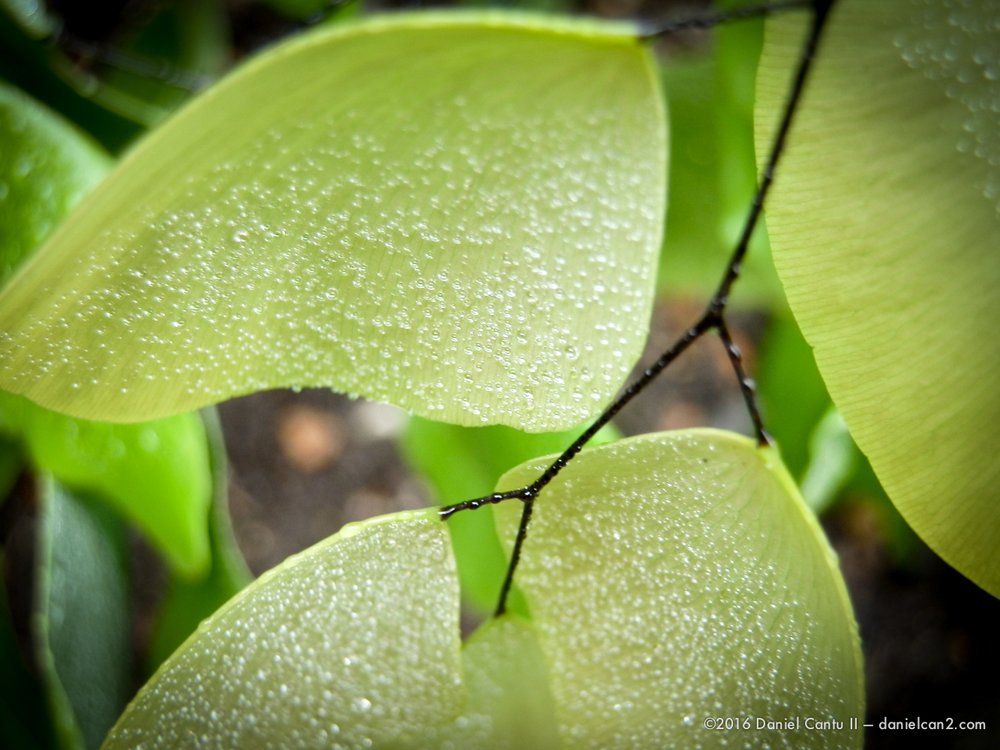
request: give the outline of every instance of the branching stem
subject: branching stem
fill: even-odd
[[[731,290],[738,277],[754,231],[757,226],[805,86],[833,0],[813,0],[806,2],[788,2],[746,7],[738,11],[687,21],[680,21],[642,37],[648,40],[677,29],[709,26],[736,18],[747,18],[795,8],[812,8],[812,21],[769,153],[745,223],[718,287],[699,319],[691,326],[650,366],[618,396],[592,424],[530,485],[516,490],[494,494],[445,507],[439,513],[444,521],[459,511],[470,510],[516,498],[523,502],[520,524],[495,612],[496,617],[503,614],[528,530],[535,501],[539,494],[582,449],[589,440],[699,338],[713,330],[719,335],[735,373],[760,445],[768,445],[771,441],[764,427],[753,383],[745,371],[741,354],[730,333],[725,316]]]

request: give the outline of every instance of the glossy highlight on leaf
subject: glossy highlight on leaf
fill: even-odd
[[[812,347],[829,392],[893,502],[918,534],[949,563],[991,593],[1000,597],[1000,513],[1000,464],[994,456],[1000,437],[1000,394],[994,374],[1000,369],[1000,347],[995,329],[997,290],[1000,286],[1000,76],[1000,14],[995,3],[982,0],[970,3],[844,0],[837,4],[768,206],[767,221],[777,268],[796,319]],[[758,146],[767,142],[802,35],[801,23],[784,17],[770,22],[759,78]]]
[[[318,31],[267,52],[200,97],[136,148],[63,226],[17,283],[0,295],[0,386],[76,416],[124,421],[153,418],[269,387],[323,385],[389,402],[422,415],[463,424],[505,423],[531,431],[569,428],[598,410],[622,383],[639,351],[648,321],[665,201],[665,119],[649,52],[631,26],[484,13],[403,15]]]
[[[642,436],[583,451],[539,496],[517,574],[547,660],[563,745],[572,748],[719,747],[723,738],[735,745],[823,748],[860,748],[863,734],[846,722],[864,715],[863,674],[857,629],[837,561],[819,527],[772,448],[758,449],[743,436],[711,430],[691,430]],[[712,731],[704,720],[730,716],[807,717],[844,722],[844,729],[821,732],[805,729]],[[496,488],[500,491],[526,485],[548,464],[541,458],[510,471]],[[520,508],[502,505],[497,511],[501,538],[512,540]]]

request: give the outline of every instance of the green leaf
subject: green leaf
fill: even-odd
[[[331,20],[342,20],[356,15],[362,11],[364,4],[363,0],[263,0],[263,3],[276,12],[290,18],[306,22],[314,19]]]
[[[759,363],[757,369],[758,392],[768,431],[776,440],[781,449],[782,459],[792,475],[800,479],[810,461],[810,440],[818,424],[831,406],[831,400],[815,362],[812,351],[790,314],[775,316],[767,325],[759,350]]]
[[[809,442],[810,460],[803,473],[801,481],[801,492],[808,506],[819,515],[830,506],[853,473],[860,454],[852,439],[841,414],[832,406],[817,424]]]
[[[69,211],[104,175],[110,163],[106,155],[85,135],[53,113],[16,89],[0,82],[0,173],[0,288],[19,264],[42,242]]]
[[[214,612],[252,580],[252,576],[241,554],[232,531],[228,507],[227,461],[221,428],[214,410],[206,410],[201,414],[207,433],[213,483],[212,501],[209,528],[211,560],[208,571],[199,578],[192,580],[176,574],[172,575],[164,600],[160,604],[150,641],[148,660],[151,671],[161,663],[191,634],[200,622]]]
[[[536,634],[530,624],[515,615],[508,614],[485,622],[463,646],[463,671],[466,700],[463,713],[437,734],[430,734],[419,743],[421,747],[481,748],[485,750],[519,750],[526,748],[541,750],[560,747],[557,728],[554,722],[555,708],[548,686],[549,681],[544,654],[540,650]]]
[[[837,3],[769,205],[768,224],[777,267],[790,303],[835,402],[893,502],[921,537],[950,564],[994,595],[1000,595],[1000,517],[997,512],[1000,465],[992,455],[1000,439],[1000,392],[992,375],[1000,369],[1000,346],[994,326],[996,291],[1000,286],[1000,118],[994,104],[1000,100],[996,53],[1000,40],[996,5],[984,1],[954,11],[943,1],[915,7],[905,0],[877,3],[846,0]],[[783,18],[772,22],[760,73],[758,145],[766,144],[801,40],[802,23]]]
[[[286,748],[415,746],[419,737],[456,719],[463,698],[458,617],[458,587],[446,529],[435,512],[419,511],[394,515],[347,526],[335,536],[294,557],[261,577],[209,619],[161,668],[130,705],[105,743],[105,748],[182,747],[194,736],[204,747]]]
[[[670,142],[669,193],[666,233],[659,270],[658,293],[710,295],[716,288],[743,226],[756,186],[755,156],[750,127],[752,122],[755,61],[762,43],[762,28],[756,20],[716,28],[712,47],[706,55],[670,57],[662,67],[662,79],[669,105]],[[766,235],[756,231],[732,304],[784,308],[785,304],[770,258]],[[722,2],[723,8],[747,3]]]
[[[528,601],[551,676],[559,723],[566,746],[608,748],[717,746],[724,737],[729,743],[814,748],[861,748],[862,731],[848,729],[848,719],[863,717],[863,674],[857,629],[835,556],[773,449],[757,449],[747,438],[709,429],[639,436],[582,452],[539,496],[516,577]],[[706,718],[731,717],[810,717],[843,721],[844,729],[825,732],[796,729],[713,732],[704,726]],[[498,490],[522,486],[534,479],[548,462],[537,459],[504,476]],[[502,538],[513,540],[520,508],[505,505],[497,509]]]
[[[87,490],[137,524],[177,572],[189,577],[201,575],[209,564],[207,513],[213,489],[204,428],[195,412],[146,423],[123,425],[76,419],[49,411],[17,396],[0,391],[0,428],[23,440],[30,462],[71,488]]]
[[[0,296],[0,386],[76,416],[128,421],[171,414],[255,390],[286,385],[323,385],[393,403],[425,416],[464,424],[505,423],[531,431],[568,428],[597,411],[614,393],[639,355],[649,316],[665,198],[665,117],[647,48],[630,27],[486,13],[405,15],[324,29],[270,50],[206,93],[135,149],[62,227],[23,276]]]
[[[36,611],[32,620],[37,659],[45,686],[60,748],[97,748],[125,704],[130,686],[130,631],[127,582],[124,566],[124,536],[120,525],[98,505],[75,496],[48,479],[41,480],[42,511],[38,541],[38,557],[36,577]]]
[[[400,442],[401,448],[408,463],[428,484],[438,503],[444,505],[491,494],[499,478],[508,470],[534,457],[564,450],[582,432],[582,428],[566,432],[529,434],[504,426],[464,427],[412,417],[408,422]],[[460,513],[448,521],[464,597],[482,612],[492,612],[497,602],[507,563],[491,517],[485,513]],[[593,439],[592,445],[609,442],[620,436],[612,425],[600,431]],[[519,594],[515,591],[508,610],[527,613]]]
[[[45,3],[40,0],[0,0],[0,8],[14,20],[28,33],[39,38],[46,38],[58,32],[58,21],[46,10]]]

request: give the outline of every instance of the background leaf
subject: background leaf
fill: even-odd
[[[990,374],[1000,369],[1000,349],[993,325],[996,291],[1000,284],[1000,118],[994,105],[1000,98],[998,17],[995,3],[979,2],[956,10],[941,1],[916,8],[906,1],[875,3],[846,0],[837,4],[768,209],[768,226],[778,270],[797,320],[811,346],[830,393],[890,497],[920,536],[949,563],[994,595],[1000,595],[1000,516],[996,513],[1000,466],[992,457],[1000,436],[1000,392]],[[772,22],[759,77],[758,146],[767,143],[801,39],[802,22],[785,17]]]
[[[5,555],[0,555],[0,570],[5,574],[0,576],[0,735],[5,747],[44,750],[56,747],[54,728],[45,707],[45,698],[37,676],[25,659],[21,649],[9,604],[8,592],[5,585],[7,561]]]
[[[38,246],[77,202],[102,178],[110,165],[108,157],[83,133],[22,93],[0,81],[0,172],[0,288],[4,284],[22,260]]]
[[[0,385],[77,416],[125,421],[161,416],[270,386],[324,385],[390,402],[432,418],[467,424],[507,423],[532,431],[570,427],[596,411],[613,395],[639,353],[649,316],[664,204],[664,115],[647,50],[630,27],[514,16],[423,14],[338,26],[283,45],[260,57],[200,98],[136,149],[65,224],[28,270],[0,296]]]
[[[207,571],[194,581],[182,575],[172,574],[165,597],[159,606],[149,648],[147,672],[151,673],[191,634],[200,622],[218,609],[253,579],[236,542],[231,525],[228,505],[229,495],[226,452],[217,415],[214,410],[203,410],[201,416],[207,435],[213,485],[212,498],[208,528],[211,560]]]
[[[42,513],[40,519],[36,581],[36,610],[33,621],[37,658],[48,699],[60,748],[97,748],[127,701],[130,684],[130,629],[123,532],[118,522],[99,505],[75,496],[50,480],[43,480],[41,487]]]
[[[196,412],[130,426],[76,419],[41,408],[21,397],[0,391],[0,430],[21,440],[34,467],[52,474],[68,487],[88,490],[136,523],[176,570],[186,576],[197,576],[206,569],[209,560],[207,514],[213,486],[204,429]]]
[[[756,187],[756,164],[751,132],[756,65],[752,62],[759,56],[763,33],[762,22],[753,20],[718,27],[713,33],[711,54],[672,54],[661,67],[662,81],[669,105],[670,143],[669,200],[664,243],[658,277],[658,294],[712,294],[739,235]],[[770,259],[766,234],[758,227],[731,302],[736,306],[754,305],[783,310],[785,302]],[[748,3],[729,0],[716,4],[725,8]]]
[[[859,640],[845,586],[825,537],[772,450],[759,450],[746,438],[709,429],[639,436],[582,452],[546,489],[538,500],[517,576],[528,602],[548,666],[564,744],[574,747],[673,747],[720,746],[722,741],[813,748],[861,747],[862,732],[846,728],[848,719],[864,716],[863,677]],[[805,716],[845,721],[844,730],[824,732],[786,729],[716,732],[704,727],[705,718]],[[524,465],[503,477],[498,490],[524,486],[548,464],[543,458]],[[501,538],[513,540],[520,508],[498,506]]]

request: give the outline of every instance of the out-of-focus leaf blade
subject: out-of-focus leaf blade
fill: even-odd
[[[810,459],[810,440],[819,422],[831,406],[831,400],[815,363],[812,351],[790,315],[778,315],[769,322],[759,349],[759,362],[757,372],[758,392],[768,431],[774,436],[781,450],[782,460],[793,476],[800,479]]]
[[[831,407],[817,425],[809,442],[810,460],[802,476],[801,483],[802,495],[808,506],[818,513],[822,513],[836,498],[839,491],[849,479],[856,465],[859,454],[842,417],[836,409]]]
[[[194,102],[136,149],[67,222],[15,284],[0,295],[0,385],[75,416],[128,421],[170,414],[254,390],[285,385],[324,385],[394,403],[426,416],[464,424],[507,423],[531,431],[571,427],[595,412],[613,395],[639,354],[649,316],[665,198],[665,124],[648,50],[631,27],[488,13],[404,15],[318,31],[265,53]]]
[[[1000,464],[993,455],[1000,438],[1000,393],[993,376],[1000,368],[1000,344],[994,326],[996,291],[1000,286],[1000,116],[994,104],[1000,99],[996,49],[1000,49],[1000,14],[995,3],[980,1],[958,9],[943,1],[916,6],[905,0],[876,3],[845,0],[837,2],[768,207],[768,227],[778,271],[794,312],[836,404],[893,502],[919,535],[950,564],[994,595],[1000,595],[1000,514]],[[785,17],[771,22],[759,76],[758,145],[767,143],[802,39],[802,23]]]
[[[62,218],[104,175],[110,164],[109,159],[89,138],[55,114],[9,85],[0,82],[0,239],[0,288],[19,264],[47,237]]]
[[[70,66],[64,72],[69,80],[79,79],[76,85],[87,86],[89,80],[93,98],[107,108],[146,126],[157,124],[188,98],[195,90],[219,75],[226,61],[227,39],[223,10],[219,2],[199,0],[177,0],[165,5],[138,30],[123,28],[106,58],[92,73],[84,74]]]
[[[124,559],[124,538],[120,524],[98,505],[77,497],[48,478],[41,483],[42,512],[40,520],[36,582],[36,611],[32,622],[36,653],[61,749],[97,748],[127,701],[131,673],[128,592]]]
[[[0,0],[0,9],[31,35],[40,38],[50,36],[56,32],[59,21],[46,10],[45,3],[38,0]]]
[[[758,449],[746,438],[707,429],[642,436],[583,451],[539,496],[517,574],[548,664],[563,742],[568,746],[609,748],[719,746],[721,736],[704,722],[715,717],[807,716],[844,722],[844,729],[819,732],[793,728],[726,731],[729,743],[816,748],[860,748],[863,734],[846,723],[863,715],[863,672],[856,624],[834,554],[773,449]],[[498,490],[524,485],[547,463],[536,459],[504,476]],[[503,539],[517,527],[518,507],[497,507]]]
[[[669,106],[670,138],[669,201],[664,242],[658,280],[658,293],[710,295],[718,284],[743,225],[757,184],[754,147],[750,127],[752,122],[755,64],[762,42],[762,27],[754,20],[716,28],[710,51],[693,57],[679,55],[667,59],[662,68],[662,79]],[[732,304],[784,309],[786,305],[770,259],[766,233],[757,229]],[[723,8],[745,3],[721,2]]]
[[[232,531],[228,506],[227,459],[218,417],[214,410],[203,410],[202,417],[207,433],[213,483],[212,503],[210,512],[209,531],[211,560],[208,571],[198,579],[190,580],[176,574],[172,576],[164,601],[160,605],[150,642],[148,660],[151,672],[175,650],[194,630],[200,622],[215,611],[251,581],[252,576],[242,556]]]
[[[186,576],[198,576],[206,569],[209,561],[207,513],[212,492],[212,482],[204,429],[197,414],[190,413],[151,422],[131,425],[110,424],[72,418],[42,408],[21,397],[0,391],[0,424],[24,442],[28,456],[37,468],[52,474],[64,485],[89,491],[133,521],[162,553],[175,570]]]

